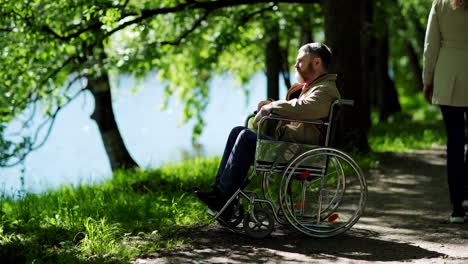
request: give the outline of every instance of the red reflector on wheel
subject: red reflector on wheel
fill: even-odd
[[[333,214],[328,217],[328,222],[333,222],[338,219],[339,215],[336,213]]]
[[[304,171],[299,178],[301,180],[305,180],[310,176],[310,172],[308,171]]]

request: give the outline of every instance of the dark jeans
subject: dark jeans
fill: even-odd
[[[232,129],[227,141],[215,181],[212,186],[214,190],[222,193],[227,198],[243,185],[247,177],[248,170],[253,163],[255,158],[255,154],[257,138],[257,133],[254,131],[245,127],[239,126]],[[263,139],[272,139],[266,136],[262,136]]]
[[[468,151],[465,152],[466,133],[464,128],[468,127],[464,117],[468,117],[468,107],[460,107],[446,106],[440,105],[445,125],[447,136],[447,167],[448,183],[451,203],[456,206],[460,206],[462,204],[464,197],[465,187],[468,183]]]

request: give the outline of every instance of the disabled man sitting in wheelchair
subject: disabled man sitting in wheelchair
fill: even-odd
[[[364,206],[367,189],[362,173],[356,163],[347,155],[339,150],[316,147],[321,145],[327,147],[331,123],[321,121],[333,116],[333,108],[340,96],[336,84],[336,75],[327,73],[332,57],[330,49],[322,43],[310,43],[302,46],[299,50],[295,66],[297,83],[290,88],[285,100],[260,102],[253,122],[254,130],[241,126],[233,128],[229,136],[218,171],[210,191],[205,192],[196,187],[193,190],[196,196],[213,212],[220,223],[233,228],[239,224],[240,220],[232,223],[234,213],[243,207],[236,199],[243,197],[250,201],[249,212],[244,219],[244,228],[248,234],[254,237],[263,237],[271,233],[274,225],[273,214],[277,222],[281,224],[286,223],[285,219],[301,232],[318,237],[327,237],[341,233],[350,228],[358,219]],[[282,175],[279,203],[281,207],[275,205],[272,201],[249,196],[242,190],[248,182],[246,179],[251,165],[254,165],[254,175],[257,170],[266,179],[276,171]],[[262,167],[261,162],[258,158],[260,152],[272,152],[272,156],[280,157],[282,154],[269,150],[265,151],[261,148],[263,143],[257,146],[257,142],[286,142],[290,145],[314,147],[305,152],[295,151],[290,163],[280,166],[279,158],[275,158],[270,167]],[[332,223],[339,217],[337,211],[342,203],[346,188],[351,185],[347,183],[348,175],[357,175],[358,188],[347,192],[358,197],[358,206],[351,210],[346,221]],[[277,117],[273,133],[261,134],[263,121],[273,116]],[[304,205],[314,199],[318,205],[312,214],[305,212],[312,207]],[[272,210],[262,209],[262,205],[254,212],[254,204],[268,204]],[[268,189],[268,183],[264,180],[263,190]],[[325,137],[323,127],[329,127]],[[312,162],[314,166],[310,166],[312,159],[321,160]],[[343,208],[353,207],[346,204]],[[344,211],[341,216],[349,213]]]
[[[194,187],[194,194],[213,211],[218,212],[222,209],[223,213],[216,216],[227,221],[233,215],[233,195],[244,187],[250,166],[254,164],[256,155],[256,144],[258,140],[284,141],[305,144],[318,145],[323,139],[323,134],[315,124],[285,120],[275,123],[274,133],[257,135],[257,131],[241,126],[233,128],[229,135],[218,171],[210,191],[206,192]],[[294,120],[322,120],[328,117],[332,105],[340,96],[335,83],[337,75],[327,73],[332,57],[332,53],[326,45],[321,43],[309,43],[299,49],[295,67],[297,82],[289,90],[285,100],[271,101],[263,101],[259,103],[257,113],[254,119],[253,125],[256,130],[266,116],[271,114]],[[226,207],[227,201],[232,202]]]

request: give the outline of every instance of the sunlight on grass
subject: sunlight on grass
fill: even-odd
[[[118,243],[119,237],[122,231],[118,223],[111,224],[107,222],[106,217],[96,220],[89,218],[85,219],[84,222],[85,232],[84,230],[85,236],[81,242],[79,247],[85,254],[94,255],[94,254],[103,255],[109,254],[110,255],[115,255],[119,253],[123,253],[125,250],[125,246]]]
[[[177,232],[186,232],[184,228],[209,223],[213,221],[205,212],[204,207],[191,194],[191,186],[198,185],[207,188],[217,168],[218,158],[210,159],[196,159],[168,165],[156,170],[127,172],[121,171],[116,173],[112,179],[99,185],[89,186],[83,185],[75,188],[65,186],[58,190],[40,194],[27,194],[21,199],[15,199],[3,196],[0,205],[0,259],[6,259],[10,262],[35,262],[71,263],[87,261],[110,262],[126,262],[133,257],[153,251],[161,247],[170,247],[186,243]]]
[[[369,136],[369,143],[374,151],[379,152],[391,151],[398,152],[402,152],[414,149],[430,148],[434,145],[445,145],[446,137],[442,121],[425,122],[411,121],[401,121],[399,122],[395,122],[384,124],[378,124],[371,129]]]
[[[373,151],[380,152],[392,151],[397,152],[404,152],[413,149],[417,149],[430,148],[434,145],[444,145],[446,141],[446,136],[441,113],[438,106],[434,105],[429,105],[425,100],[421,92],[410,91],[399,89],[399,100],[401,105],[402,111],[393,116],[385,123],[379,121],[377,112],[372,112],[372,125],[369,135],[369,143]]]

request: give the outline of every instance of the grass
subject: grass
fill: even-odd
[[[394,152],[402,152],[414,149],[420,149],[429,148],[435,145],[444,145],[446,140],[443,122],[441,120],[427,121],[420,121],[408,119],[405,118],[387,123],[374,125],[369,134],[369,143],[373,151],[378,152],[385,152],[389,151]]]
[[[372,114],[372,121],[373,125],[369,134],[369,143],[373,152],[384,152],[388,151],[395,152],[404,152],[413,149],[423,149],[432,147],[434,145],[444,145],[446,141],[446,136],[440,111],[437,106],[427,104],[422,93],[409,92],[404,90],[400,90],[400,102],[402,109],[401,113],[395,115],[385,123],[379,123],[376,112]]]
[[[0,259],[6,263],[126,263],[136,256],[151,252],[162,247],[168,247],[189,242],[180,239],[178,233],[183,232],[187,227],[211,223],[212,219],[205,214],[204,207],[190,196],[189,191],[194,184],[208,187],[211,178],[215,173],[219,159],[196,159],[173,165],[167,165],[159,169],[150,171],[117,172],[112,179],[102,184],[92,186],[66,187],[38,195],[29,193],[20,199],[2,197],[0,215]]]
[[[219,158],[189,160],[178,164],[169,164],[155,170],[145,171],[123,171],[115,173],[113,178],[101,184],[91,186],[83,185],[76,187],[65,186],[60,189],[40,194],[27,194],[20,197],[0,197],[0,258],[3,263],[128,263],[137,256],[141,256],[159,249],[190,243],[190,229],[212,223],[212,218],[206,215],[204,206],[197,202],[190,193],[191,187],[195,185],[207,188],[216,172]],[[445,135],[438,111],[433,107],[421,107],[422,102],[421,98],[414,100],[402,100],[404,111],[413,114],[397,115],[387,123],[378,123],[374,116],[369,141],[373,152],[366,155],[353,155],[364,169],[377,164],[377,153],[389,151],[406,151],[410,149],[430,147],[434,144],[445,144]]]

